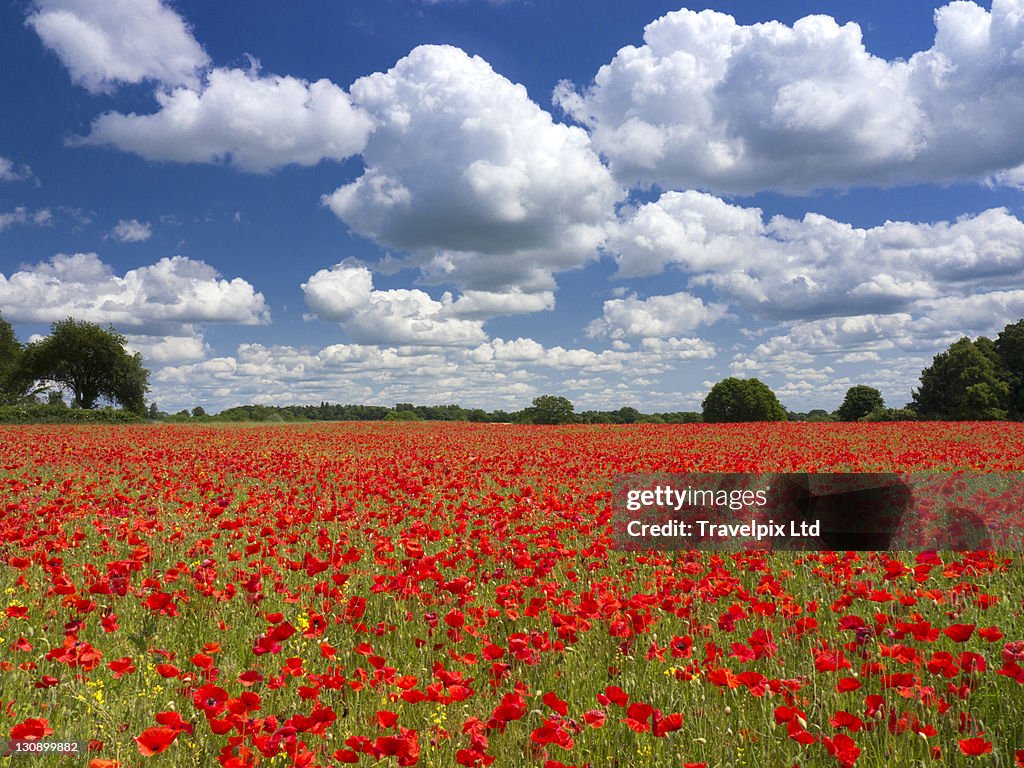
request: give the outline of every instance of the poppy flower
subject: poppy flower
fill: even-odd
[[[10,739],[22,741],[38,741],[55,732],[49,725],[49,721],[44,718],[28,718],[12,727],[10,731]]]
[[[141,755],[147,757],[166,751],[179,735],[180,731],[172,728],[164,727],[152,727],[147,729],[134,739]]]
[[[972,737],[974,738],[962,739],[957,742],[962,753],[969,756],[976,756],[992,752],[992,743],[980,737]]]
[[[954,642],[966,642],[974,632],[976,625],[972,624],[953,624],[941,631]]]

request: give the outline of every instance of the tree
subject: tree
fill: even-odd
[[[386,421],[421,421],[421,418],[414,410],[406,408],[407,409],[389,411],[384,419]]]
[[[206,417],[208,414],[202,406],[197,406],[192,409],[191,414],[193,418],[199,418]]]
[[[23,348],[17,338],[11,325],[0,315],[0,405],[8,405],[17,403],[26,397],[30,381],[26,381],[23,372]]]
[[[994,344],[996,352],[999,358],[1004,377],[1009,388],[1009,414],[1011,418],[1019,419],[1024,418],[1024,320],[1020,320],[1015,323],[1006,325],[999,334]]]
[[[884,399],[878,389],[864,385],[858,385],[848,389],[843,402],[835,414],[840,421],[849,422],[856,421],[873,412],[885,408]]]
[[[1002,374],[1002,365],[994,343],[989,339],[981,337],[974,341],[964,336],[945,351],[935,356],[931,366],[922,371],[920,388],[914,391],[911,408],[925,419],[958,420],[1001,420],[1007,418],[1010,395],[1010,389]]]
[[[626,406],[619,409],[611,415],[620,423],[627,424],[636,423],[640,421],[643,415],[635,408]]]
[[[532,408],[525,409],[529,422],[536,424],[567,424],[576,422],[573,404],[567,398],[549,395],[544,395],[536,398],[532,401]]]
[[[827,423],[832,422],[836,419],[833,416],[823,409],[813,409],[808,411],[804,420],[813,423]]]
[[[786,412],[771,389],[758,379],[739,379],[730,377],[714,385],[702,404],[703,420],[710,423],[736,422],[786,421]]]
[[[128,410],[141,414],[145,412],[144,395],[148,388],[148,371],[143,367],[140,353],[129,354],[125,348],[126,338],[109,327],[105,329],[97,324],[69,318],[52,324],[50,335],[41,340],[30,344],[24,350],[24,369],[32,380],[49,381],[72,391],[74,407],[92,409],[101,398],[116,403]]]

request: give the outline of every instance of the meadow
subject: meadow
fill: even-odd
[[[1024,470],[1024,425],[1000,423],[657,425],[542,427],[458,423],[350,423],[278,426],[0,426],[0,735],[22,744],[75,744],[79,753],[35,752],[0,758],[0,764],[32,766],[342,766],[620,766],[1024,766],[1024,577],[1019,556],[1006,552],[847,553],[843,552],[620,552],[612,547],[610,497],[614,475],[652,472],[974,470],[987,472]]]

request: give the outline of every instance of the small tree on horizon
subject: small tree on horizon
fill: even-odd
[[[840,421],[849,422],[857,421],[871,413],[882,410],[885,406],[883,397],[878,389],[865,385],[857,385],[848,389],[843,402],[836,412],[836,416]]]
[[[787,421],[786,412],[771,389],[757,378],[741,379],[730,377],[714,385],[702,404],[703,421],[710,423]]]
[[[525,413],[531,424],[571,424],[577,421],[574,411],[574,407],[571,401],[564,397],[549,395],[544,395],[533,399],[531,408],[525,409]]]

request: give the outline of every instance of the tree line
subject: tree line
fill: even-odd
[[[210,416],[201,406],[171,414],[160,411],[155,403],[145,404],[149,375],[139,354],[127,352],[127,339],[112,328],[70,318],[53,324],[48,336],[22,346],[10,325],[0,314],[0,421],[17,419],[67,421],[100,420],[84,415],[104,403],[121,407],[119,411],[108,410],[103,420],[120,421],[127,417],[171,421],[273,422],[322,421],[457,421],[547,424],[583,423],[602,424],[786,421],[1020,420],[1024,418],[1024,319],[1007,325],[994,340],[984,337],[959,339],[933,358],[907,404],[899,408],[888,408],[877,388],[861,384],[849,388],[841,405],[833,413],[820,408],[803,413],[786,410],[770,387],[757,379],[727,378],[712,386],[699,411],[643,413],[629,406],[613,410],[587,410],[577,414],[571,401],[555,394],[536,397],[531,406],[518,411],[467,409],[456,404],[428,405],[397,403],[394,407],[328,403],[283,406],[247,405],[230,408]],[[66,408],[65,395],[70,396],[71,408]]]
[[[630,406],[611,411],[588,410],[577,413],[568,398],[546,395],[534,399],[532,406],[517,411],[468,409],[456,404],[436,405],[414,405],[410,403],[397,403],[392,407],[384,406],[337,404],[322,402],[318,405],[292,405],[286,406],[248,405],[233,407],[211,416],[201,407],[170,414],[158,410],[154,403],[147,415],[151,418],[173,422],[306,422],[329,421],[460,421],[484,423],[562,424],[567,423],[598,424],[669,423],[690,423],[702,421],[699,412],[663,412],[645,414]]]

